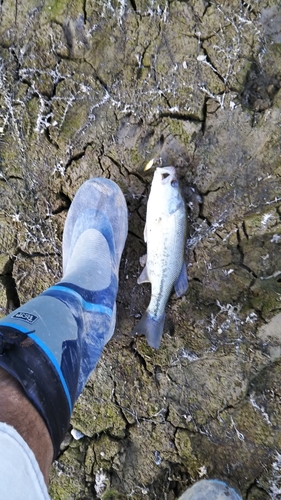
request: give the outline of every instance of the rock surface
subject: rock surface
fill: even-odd
[[[116,332],[74,410],[72,428],[81,432],[67,435],[51,473],[50,493],[53,500],[88,499],[175,499],[198,478],[221,478],[237,489],[245,500],[265,500],[281,498],[281,412],[280,407],[281,271],[280,254],[281,240],[281,114],[281,12],[279,0],[240,1],[98,0],[24,0],[2,0],[0,32],[0,190],[0,262],[1,270],[0,307],[3,314],[34,296],[61,278],[61,239],[66,212],[77,189],[88,177],[101,176],[116,180],[126,196],[129,212],[129,234],[121,265]],[[146,251],[142,236],[151,177],[143,176],[143,166],[152,158],[160,165],[175,165],[181,178],[189,213],[189,235],[186,254],[190,288],[182,299],[171,297],[167,310],[167,325],[159,352],[149,348],[144,339],[132,340],[129,333],[149,302],[149,286],[136,284],[140,269],[139,258]]]

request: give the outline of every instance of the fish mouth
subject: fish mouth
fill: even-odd
[[[162,177],[160,177],[163,184],[169,183],[172,185],[176,183],[177,183],[176,171],[175,167],[171,166],[166,166],[168,167],[160,167],[156,168],[157,174],[158,174]]]

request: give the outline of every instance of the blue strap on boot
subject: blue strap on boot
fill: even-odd
[[[58,454],[60,445],[68,429],[73,406],[100,357],[104,346],[112,336],[115,325],[119,265],[127,234],[127,209],[124,197],[118,186],[110,180],[96,178],[85,182],[77,192],[68,213],[64,229],[63,244],[63,280],[50,288],[0,321],[0,366],[4,368],[20,382],[27,396],[37,409],[47,425],[54,447],[54,459]]]

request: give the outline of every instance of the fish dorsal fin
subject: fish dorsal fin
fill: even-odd
[[[187,291],[188,287],[188,280],[186,267],[186,263],[184,262],[180,273],[174,285],[175,292],[178,298],[179,297],[180,297]]]
[[[142,272],[137,281],[138,285],[139,284],[147,282],[150,282],[147,272],[147,267],[145,266]]]

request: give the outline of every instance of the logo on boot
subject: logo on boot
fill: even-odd
[[[19,319],[26,322],[30,324],[34,323],[38,318],[36,315],[29,313],[21,311],[19,311],[12,316],[12,317],[18,319]]]

